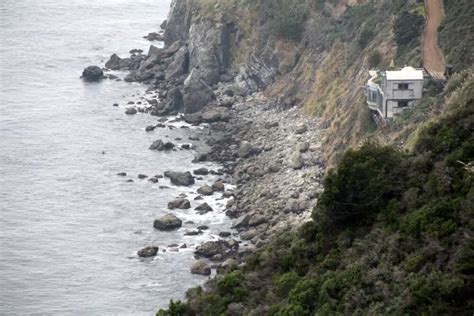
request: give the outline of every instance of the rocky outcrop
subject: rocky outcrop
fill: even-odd
[[[179,228],[182,226],[182,222],[179,218],[172,214],[167,214],[155,220],[153,225],[155,229],[166,231],[174,230]]]
[[[175,185],[182,186],[189,186],[194,184],[195,182],[194,178],[190,172],[174,172],[168,171],[164,173],[165,177],[169,178],[171,182]]]
[[[153,246],[148,246],[138,251],[137,254],[140,257],[147,258],[156,256],[159,249],[159,247]]]
[[[87,66],[83,71],[81,78],[85,81],[90,82],[94,82],[99,81],[105,77],[101,68],[97,66]]]
[[[205,106],[216,98],[212,90],[206,82],[200,78],[199,74],[196,70],[192,70],[190,74],[187,78],[184,83],[183,96],[183,101],[184,109],[185,113],[194,113],[202,110],[204,106]]]
[[[168,203],[168,208],[172,210],[175,209],[189,209],[191,206],[190,202],[188,199],[184,199],[180,198],[178,199],[177,199]]]
[[[204,261],[201,260],[194,262],[190,270],[192,274],[201,275],[207,276],[211,274],[211,269],[207,263]]]
[[[187,40],[189,36],[189,30],[191,26],[193,8],[194,8],[194,0],[173,0],[171,4],[171,8],[168,17],[166,25],[165,40],[165,45],[170,45],[174,42],[178,40]]]

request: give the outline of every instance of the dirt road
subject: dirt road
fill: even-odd
[[[422,52],[423,64],[426,69],[431,72],[437,72],[444,73],[444,59],[441,51],[438,45],[438,29],[444,17],[444,12],[442,0],[425,0],[425,8],[427,20],[423,35]]]

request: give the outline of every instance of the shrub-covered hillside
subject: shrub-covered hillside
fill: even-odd
[[[271,243],[247,259],[245,266],[233,268],[210,281],[205,288],[194,288],[187,293],[187,302],[172,303],[168,311],[160,311],[158,315],[374,315],[472,315],[474,311],[474,162],[474,79],[465,75],[462,80],[451,81],[440,100],[444,100],[444,116],[420,127],[413,151],[409,152],[368,142],[359,148],[346,152],[335,170],[328,173],[325,183],[325,189],[313,214],[313,221],[305,225],[296,233],[279,236]]]

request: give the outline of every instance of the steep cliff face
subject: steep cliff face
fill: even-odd
[[[320,116],[326,131],[323,145],[327,160],[332,164],[345,149],[358,145],[367,137],[372,137],[376,127],[364,102],[365,98],[363,88],[366,82],[369,68],[385,68],[408,65],[421,66],[420,42],[424,20],[423,2],[412,0],[397,1],[381,0],[376,1],[360,0],[356,1],[340,0],[241,1],[233,0],[220,1],[212,0],[186,0],[174,2],[168,25],[167,42],[182,39],[188,40],[191,53],[191,65],[209,85],[215,84],[223,74],[225,79],[232,77],[240,88],[249,93],[264,89],[267,96],[276,98],[287,107],[296,106],[304,107],[308,114]],[[472,63],[471,45],[460,41],[446,44],[446,40],[440,43],[448,54],[448,60],[455,62],[458,70]],[[466,6],[467,2],[463,0],[454,8],[452,1],[447,1],[447,20],[443,26],[441,39],[455,33],[466,34],[466,30],[472,29],[472,22],[465,21],[464,28],[453,22],[453,14],[459,11],[458,5]],[[393,141],[391,130],[377,131],[377,137],[382,140]],[[454,60],[449,56],[463,55],[462,59]],[[397,134],[397,141],[403,141],[401,134]]]

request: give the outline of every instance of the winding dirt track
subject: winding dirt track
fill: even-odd
[[[422,52],[423,66],[430,72],[444,73],[444,59],[438,44],[438,29],[444,17],[444,12],[442,0],[425,0],[425,8],[427,20],[423,35]]]

